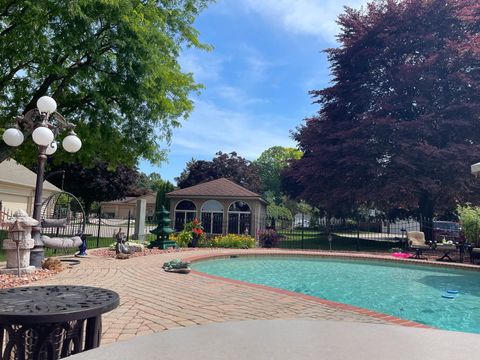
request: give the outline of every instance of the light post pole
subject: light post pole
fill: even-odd
[[[68,135],[62,140],[62,146],[67,152],[74,153],[81,149],[82,144],[81,141],[74,132],[75,125],[67,122],[60,114],[56,112],[57,105],[54,99],[47,96],[43,96],[38,99],[36,108],[29,111],[25,114],[16,118],[16,122],[15,126],[6,130],[3,135],[3,139],[6,144],[13,147],[17,147],[23,143],[24,136],[20,129],[31,133],[33,140],[38,147],[38,161],[33,214],[33,218],[40,224],[32,228],[32,236],[34,240],[34,247],[31,251],[30,265],[37,267],[41,267],[44,256],[44,245],[41,239],[41,210],[45,163],[48,156],[53,154],[57,149],[57,142],[55,139],[61,132],[68,131]]]

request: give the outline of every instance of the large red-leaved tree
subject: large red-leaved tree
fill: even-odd
[[[476,0],[384,0],[371,2],[363,11],[346,8],[338,21],[341,27],[339,47],[327,50],[332,71],[332,85],[322,90],[311,92],[315,102],[322,106],[317,115],[307,120],[293,135],[304,154],[301,160],[294,161],[285,173],[284,182],[291,193],[316,205],[329,209],[346,209],[365,204],[385,209],[399,208],[415,210],[428,217],[446,209],[454,207],[456,202],[478,200],[480,193],[480,182],[470,174],[470,164],[480,161],[480,3]]]

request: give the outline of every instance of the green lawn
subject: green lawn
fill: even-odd
[[[312,249],[329,250],[330,246],[327,235],[328,234],[305,230],[303,234],[303,241],[301,230],[291,230],[281,231],[280,229],[279,233],[286,237],[278,243],[278,248],[291,249]],[[364,251],[386,251],[394,247],[402,247],[400,242],[379,241],[363,239],[359,238],[358,241],[359,250]],[[334,234],[332,236],[331,249],[336,250],[353,251],[357,250],[357,237],[344,237]]]
[[[280,230],[277,232],[285,237],[278,243],[277,247],[285,249],[300,249],[327,250],[331,248],[326,234],[317,231],[307,230],[303,230],[303,240],[302,240],[302,230]],[[362,251],[387,251],[394,247],[401,247],[401,243],[395,242],[378,241],[362,239],[358,239],[359,249]],[[347,251],[355,251],[357,248],[357,237],[344,237],[337,235],[332,235],[332,250]],[[113,243],[112,237],[102,237],[98,239],[98,245],[96,236],[91,236],[87,238],[87,252],[92,249],[106,247]],[[78,248],[72,248],[70,249],[62,250],[46,249],[45,253],[45,257],[53,256],[72,255],[78,253]],[[5,261],[5,254],[1,248],[1,243],[6,234],[0,231],[0,261]],[[147,241],[155,240],[155,236],[150,233],[147,237]]]
[[[113,243],[113,239],[110,237],[99,238],[97,245],[97,236],[91,236],[87,238],[87,254],[89,249],[99,248],[106,247]],[[79,251],[78,247],[73,248],[58,250],[46,248],[45,251],[45,257],[55,256],[72,255],[78,253]],[[3,250],[0,248],[0,261],[6,261],[6,256]],[[1,243],[4,238],[0,237],[0,247],[1,247]]]

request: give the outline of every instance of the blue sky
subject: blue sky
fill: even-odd
[[[168,150],[168,161],[159,167],[144,161],[140,163],[140,170],[146,173],[157,172],[164,178],[171,181],[182,172],[187,162],[193,158],[200,160],[211,160],[218,151],[227,152],[236,151],[239,155],[253,161],[265,150],[275,145],[296,147],[289,133],[306,118],[318,111],[318,106],[312,105],[308,91],[325,87],[329,81],[329,65],[322,49],[336,46],[335,35],[339,32],[335,21],[345,5],[356,8],[366,3],[366,0],[218,0],[199,16],[195,24],[200,33],[200,40],[213,46],[214,50],[210,52],[189,49],[182,54],[180,62],[184,71],[193,73],[195,80],[205,86],[200,95],[191,95],[196,107],[180,129],[174,129],[171,145],[163,144]]]

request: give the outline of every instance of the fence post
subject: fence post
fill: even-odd
[[[325,223],[327,235],[327,239],[329,243],[329,249],[331,252],[332,248],[332,243],[331,224],[331,217],[329,212],[328,211],[326,212]]]
[[[358,214],[357,216],[357,222],[356,220],[357,225],[357,229],[356,246],[356,251],[360,251],[359,241],[360,239],[360,228],[359,219],[360,221]]]
[[[99,243],[101,227],[101,206],[99,206],[98,213],[98,220],[97,237],[97,242],[96,247],[99,248]]]
[[[127,229],[127,236],[126,240],[128,243],[130,231],[130,226],[131,214],[130,209],[128,213]]]
[[[420,227],[419,231],[421,231],[425,233],[423,218],[422,214],[421,213],[419,217],[420,221]]]
[[[304,248],[304,228],[305,224],[304,219],[304,214],[302,211],[302,222],[301,239],[301,247],[303,251]]]
[[[146,200],[144,199],[140,199],[136,201],[135,218],[135,222],[134,233],[132,237],[133,239],[140,240],[143,242],[145,238],[145,230],[146,208]]]

